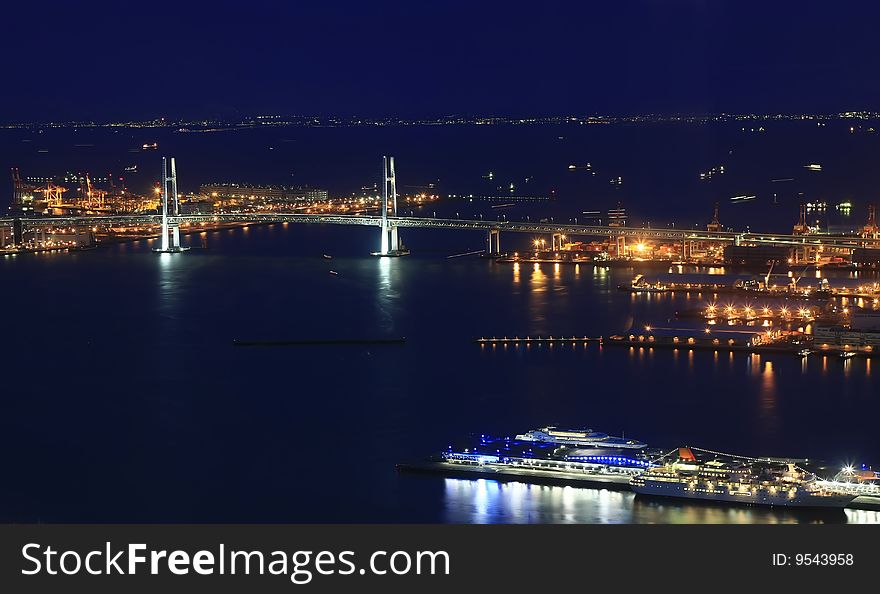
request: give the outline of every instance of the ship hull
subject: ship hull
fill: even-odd
[[[773,507],[822,508],[842,509],[852,502],[855,497],[844,495],[820,496],[799,492],[793,497],[789,497],[785,491],[774,494],[763,490],[753,493],[732,494],[727,492],[706,493],[687,489],[683,484],[647,481],[642,484],[631,484],[631,490],[639,495],[657,497],[696,500],[711,502],[727,503]]]

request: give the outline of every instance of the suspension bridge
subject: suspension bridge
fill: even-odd
[[[240,212],[201,214],[180,214],[174,157],[170,159],[171,171],[169,176],[163,157],[161,183],[161,214],[129,214],[94,216],[72,216],[12,217],[0,218],[0,227],[10,227],[18,239],[28,231],[58,227],[81,228],[108,228],[138,225],[154,225],[160,228],[161,239],[159,251],[183,251],[180,242],[180,226],[187,224],[264,224],[279,223],[366,226],[378,227],[380,232],[379,249],[372,254],[379,256],[396,256],[408,253],[400,241],[400,229],[435,229],[483,231],[486,235],[486,253],[492,255],[501,254],[501,233],[521,233],[551,236],[551,249],[556,249],[566,237],[609,238],[623,244],[628,240],[661,240],[681,243],[683,252],[688,253],[689,245],[696,242],[710,242],[739,245],[763,245],[814,248],[826,247],[847,249],[866,248],[880,248],[880,239],[855,235],[803,234],[778,234],[687,229],[578,224],[574,222],[515,220],[502,216],[494,220],[486,218],[472,219],[404,216],[398,211],[394,157],[383,157],[381,215],[351,215],[328,213],[275,212]]]

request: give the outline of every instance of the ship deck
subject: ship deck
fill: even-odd
[[[630,475],[619,473],[608,474],[598,473],[574,472],[553,469],[537,468],[526,468],[504,464],[464,464],[433,460],[414,463],[402,463],[397,465],[398,472],[408,474],[419,474],[440,476],[470,480],[492,480],[500,482],[517,482],[531,484],[625,491],[631,491],[629,483]],[[880,496],[861,496],[856,498],[845,507],[849,509],[871,511],[880,511]],[[689,502],[696,501],[709,505],[732,505],[728,502],[688,499]],[[652,496],[661,499],[673,499],[668,497]]]

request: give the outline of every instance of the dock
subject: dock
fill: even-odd
[[[682,330],[681,336],[665,337],[657,337],[645,334],[624,336],[618,335],[607,337],[575,336],[526,336],[482,337],[473,339],[473,343],[482,346],[509,346],[552,345],[557,344],[582,345],[595,344],[602,346],[695,351],[736,352],[759,355],[764,354],[786,354],[799,357],[820,356],[844,359],[855,358],[872,358],[880,355],[880,351],[861,348],[848,348],[787,343],[782,341],[764,341],[756,344],[742,336],[736,338],[718,337],[718,333],[710,333],[705,336],[688,336],[694,331]],[[758,335],[758,332],[742,331],[742,335]]]
[[[395,344],[403,344],[407,341],[405,337],[398,338],[358,339],[304,339],[282,340],[245,340],[233,339],[233,346],[240,347],[267,347],[290,346],[327,345],[372,345]]]
[[[659,348],[663,349],[696,351],[741,352],[758,355],[763,354],[787,354],[801,357],[812,356],[829,356],[844,359],[859,357],[864,358],[871,358],[876,356],[880,353],[874,351],[824,347],[805,347],[801,345],[782,345],[771,343],[757,345],[743,344],[731,344],[721,341],[714,343],[704,340],[691,342],[684,340],[677,342],[666,340],[640,340],[613,337],[603,342],[603,346],[612,346],[642,348]]]
[[[522,482],[555,486],[572,486],[588,488],[603,488],[611,490],[629,490],[630,475],[622,473],[601,473],[545,468],[537,466],[530,467],[514,466],[503,464],[467,464],[444,461],[429,461],[421,463],[407,463],[395,465],[399,473],[426,474],[473,480],[488,479],[503,482]]]
[[[473,340],[474,343],[484,345],[507,344],[542,344],[565,343],[571,344],[580,343],[589,343],[593,342],[603,344],[603,337],[573,336],[562,336],[556,337],[552,336],[542,337],[543,336],[509,337],[481,337]]]
[[[576,488],[630,491],[630,479],[633,474],[592,472],[584,470],[565,470],[558,467],[546,468],[536,465],[530,467],[514,466],[506,464],[480,463],[465,464],[458,462],[431,460],[426,462],[396,464],[396,470],[402,474],[418,474],[440,476],[468,480],[490,480],[506,483],[516,482],[521,483],[552,486],[567,486]],[[873,511],[880,511],[880,496],[868,495],[860,495],[848,505],[846,509]],[[730,505],[725,503],[700,500],[686,500],[688,503]]]

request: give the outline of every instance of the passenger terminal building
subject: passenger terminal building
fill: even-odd
[[[851,319],[849,328],[842,326],[818,326],[814,328],[814,344],[818,346],[825,346],[861,348],[868,350],[874,350],[880,347],[880,311],[861,308],[854,308]]]

